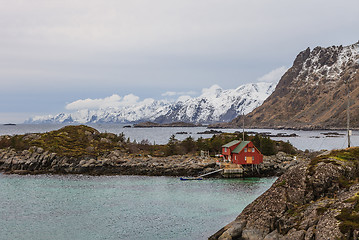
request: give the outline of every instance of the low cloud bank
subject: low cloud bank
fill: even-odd
[[[280,66],[282,67],[277,68],[262,76],[258,78],[258,81],[261,82],[278,82],[283,75],[288,69],[288,68],[284,66]]]
[[[103,98],[93,99],[88,98],[86,99],[81,99],[68,104],[64,107],[68,110],[94,109],[95,109],[118,108],[131,106],[132,105],[139,103],[139,97],[133,94],[129,94],[122,97],[116,94],[111,95],[113,96]],[[141,102],[146,101],[150,101],[154,99],[146,99]]]
[[[115,94],[111,96],[103,98],[91,99],[90,98],[77,100],[66,105],[65,108],[68,110],[80,110],[87,109],[92,110],[112,108],[119,108],[134,107],[145,104],[150,104],[156,101],[151,98],[147,98],[141,101],[139,97],[131,93],[122,97],[122,96]],[[177,98],[177,99],[172,101],[183,102],[199,96],[192,96],[198,94],[194,91],[182,92],[168,91],[160,95],[162,96],[174,99]],[[278,82],[283,74],[289,69],[283,66],[271,71],[263,76],[258,78],[258,81],[263,82]],[[223,91],[223,89],[219,85],[215,84],[208,88],[203,88],[200,96],[204,96],[215,97]],[[158,101],[168,102],[167,98]]]

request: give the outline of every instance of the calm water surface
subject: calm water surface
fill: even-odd
[[[191,181],[181,181],[177,178],[171,177],[115,176],[102,176],[98,177],[77,175],[65,176],[38,175],[34,176],[0,175],[0,239],[9,239],[24,240],[34,239],[39,240],[44,239],[63,240],[67,239],[90,240],[117,239],[206,239],[212,234],[231,221],[242,211],[244,207],[270,187],[276,178],[239,179]]]
[[[184,128],[123,128],[124,124],[88,124],[101,132],[109,132],[117,134],[122,132],[133,141],[134,139],[138,142],[148,139],[150,143],[162,144],[166,144],[173,133],[177,139],[182,140],[191,135],[195,140],[200,137],[209,138],[214,134],[198,134],[208,129],[206,127]],[[304,131],[284,130],[262,129],[246,129],[246,131],[263,132],[269,132],[273,134],[284,133],[290,134],[295,133],[300,137],[296,137],[284,138],[286,137],[272,138],[275,140],[289,141],[291,143],[297,148],[301,150],[312,150],[316,151],[324,149],[328,150],[345,148],[347,145],[346,131],[334,131],[341,135],[334,137],[327,137],[322,133],[333,132],[333,131]],[[0,125],[0,135],[5,135],[45,132],[59,129],[65,125],[63,124],[19,124],[15,126],[8,126]],[[351,138],[351,146],[359,146],[359,131],[353,131],[353,134]],[[225,132],[231,132],[242,131],[241,129],[216,129]],[[188,134],[176,134],[178,132],[185,132]]]

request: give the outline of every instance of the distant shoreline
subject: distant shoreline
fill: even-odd
[[[21,123],[17,124],[9,123],[1,124],[4,126],[27,125],[79,125],[85,124],[88,125],[97,125],[95,124],[104,125],[123,125],[123,128],[152,128],[161,127],[165,128],[170,127],[205,127],[208,129],[236,129],[240,130],[244,128],[241,126],[229,123],[210,123],[206,124],[198,123],[182,122],[162,123],[150,122],[128,123],[104,122],[98,123],[94,123],[90,122],[86,123],[79,123],[73,122],[71,123]],[[332,127],[310,126],[259,126],[247,125],[244,129],[271,129],[275,130],[312,131],[345,131],[348,129],[345,127]],[[359,131],[359,127],[351,127],[350,130]]]
[[[201,124],[190,123],[182,122],[164,123],[146,122],[141,122],[143,123],[134,124],[133,127],[136,128],[145,128],[162,127],[203,127],[203,125]]]
[[[245,129],[266,129],[281,130],[285,130],[312,131],[345,131],[348,129],[345,127],[330,127],[310,126],[299,126],[295,127],[277,126],[254,126],[248,125],[250,126],[245,126]],[[211,124],[207,126],[207,128],[212,129],[241,129],[244,127],[236,125],[233,125],[229,123],[220,123],[216,124]],[[350,130],[358,131],[359,129],[359,128],[352,127]]]

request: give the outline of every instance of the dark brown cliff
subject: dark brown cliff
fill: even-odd
[[[246,120],[246,126],[253,127],[278,128],[278,127],[291,128],[324,129],[323,128],[346,128],[346,114],[348,86],[347,82],[349,81],[350,97],[350,107],[351,125],[355,127],[359,127],[359,93],[359,42],[346,47],[340,46],[334,46],[326,48],[316,47],[311,52],[309,48],[299,53],[294,62],[292,67],[283,75],[271,96],[267,98],[263,104],[247,115]],[[241,126],[242,121],[239,117],[231,121],[233,125]]]

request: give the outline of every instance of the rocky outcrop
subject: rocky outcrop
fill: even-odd
[[[255,109],[246,116],[246,127],[251,128],[278,128],[311,129],[323,129],[346,128],[346,113],[348,89],[347,84],[349,81],[349,86],[351,99],[357,99],[359,95],[359,42],[349,46],[334,46],[326,48],[320,47],[316,47],[311,51],[309,48],[298,54],[292,66],[281,78],[275,90],[264,102],[261,106]],[[359,122],[359,102],[351,101],[350,108],[351,122],[353,126],[358,126]],[[242,119],[239,117],[225,126],[242,126]]]
[[[39,174],[43,173],[60,174],[73,174],[110,175],[114,174],[129,175],[170,176],[194,176],[215,170],[216,165],[214,159],[203,159],[199,157],[186,155],[184,156],[174,156],[163,158],[152,157],[150,156],[142,157],[138,156],[136,157],[124,154],[120,151],[113,151],[96,158],[92,157],[79,158],[63,156],[59,156],[55,153],[51,153],[40,148],[32,147],[28,150],[17,152],[12,149],[6,149],[0,150],[0,170],[6,173],[25,174]]]
[[[43,173],[60,174],[76,174],[109,175],[115,174],[128,175],[170,176],[196,176],[210,172],[219,169],[215,158],[202,158],[198,156],[190,155],[178,155],[166,157],[138,156],[129,155],[117,150],[112,151],[99,157],[76,157],[60,156],[55,153],[51,153],[39,147],[32,146],[27,150],[17,152],[13,149],[4,149],[0,150],[0,171],[7,173],[24,174],[39,174]],[[278,176],[282,174],[291,167],[296,165],[301,161],[294,157],[281,152],[274,156],[265,156],[262,164],[255,168],[249,167],[244,168],[243,176],[247,177]]]
[[[244,176],[247,177],[253,177],[258,176],[256,177],[275,176],[279,176],[286,172],[287,170],[303,161],[302,157],[290,155],[283,152],[279,152],[275,155],[271,156],[264,156],[263,161],[263,163],[258,165],[253,168],[252,165],[246,166],[244,164]]]
[[[144,143],[138,144],[126,142],[123,134],[101,133],[95,129],[84,125],[79,126],[66,126],[58,130],[45,133],[34,133],[22,135],[6,136],[0,136],[0,170],[7,173],[30,174],[48,173],[61,174],[91,174],[95,175],[106,174],[117,174],[175,176],[196,176],[210,172],[219,168],[214,158],[201,158],[194,153],[190,154],[164,157],[154,157],[149,154],[160,156],[165,156],[166,146],[159,145],[155,146]],[[244,175],[247,176],[260,176],[277,175],[283,173],[290,165],[295,164],[294,158],[284,154],[279,154],[274,157],[266,157],[263,164],[256,168],[247,168]]]
[[[316,239],[358,239],[359,229],[359,147],[345,150],[330,152],[319,156],[309,161],[302,161],[277,179],[271,188],[244,209],[242,213],[232,222],[208,239],[238,239],[249,240],[289,239],[293,240]]]

